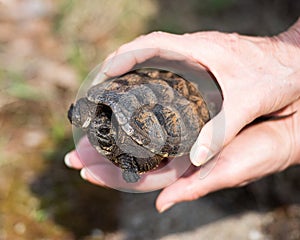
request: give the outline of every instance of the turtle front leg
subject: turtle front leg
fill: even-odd
[[[128,183],[133,183],[138,182],[140,178],[138,166],[136,161],[135,157],[132,156],[127,154],[122,154],[117,157],[117,162],[118,162],[120,167],[122,170],[122,175],[124,180]]]

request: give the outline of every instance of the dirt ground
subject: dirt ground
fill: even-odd
[[[283,31],[299,17],[300,1],[288,0],[243,0],[190,0],[186,1],[172,0],[117,0],[113,1],[103,0],[74,1],[70,0],[0,0],[0,194],[0,240],[47,239],[85,240],[154,239],[174,240],[179,239],[206,239],[293,240],[300,239],[300,191],[299,167],[293,167],[282,173],[268,177],[242,188],[219,191],[196,201],[179,204],[163,214],[158,214],[153,205],[159,192],[139,194],[130,194],[94,186],[82,180],[77,171],[66,168],[63,163],[64,154],[74,147],[71,128],[66,116],[67,109],[76,96],[77,90],[89,71],[120,45],[142,34],[157,30],[179,33],[207,30],[215,30],[255,35],[272,35]]]

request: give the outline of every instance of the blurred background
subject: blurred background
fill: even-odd
[[[293,167],[282,173],[271,176],[245,187],[217,192],[196,201],[180,204],[163,214],[157,214],[154,204],[158,192],[143,194],[129,194],[94,186],[80,179],[78,171],[67,169],[63,163],[64,154],[74,147],[70,125],[66,117],[66,111],[73,100],[80,85],[89,71],[120,45],[140,35],[156,30],[181,33],[205,30],[215,30],[255,35],[273,35],[285,30],[300,16],[300,1],[288,0],[189,0],[185,1],[173,0],[87,0],[83,1],[61,0],[0,0],[0,201],[0,240],[40,239],[100,240],[125,239],[269,239],[300,239],[300,188],[299,167]]]

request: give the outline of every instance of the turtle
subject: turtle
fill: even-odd
[[[74,126],[84,130],[92,146],[102,155],[121,169],[123,178],[128,183],[134,183],[140,180],[141,174],[157,168],[163,160],[188,154],[199,133],[206,122],[210,120],[210,115],[208,107],[196,85],[171,71],[147,68],[134,70],[117,77],[111,78],[90,87],[85,95],[72,104],[68,111],[68,119]]]

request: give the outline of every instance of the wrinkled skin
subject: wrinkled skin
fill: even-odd
[[[176,35],[158,32],[143,36],[129,43],[122,46],[108,58],[102,71],[111,76],[125,72],[137,62],[141,62],[160,53],[165,49],[183,54],[193,61],[206,67],[213,73],[221,87],[225,99],[220,113],[205,125],[192,149],[190,156],[192,162],[195,166],[190,168],[186,175],[164,189],[158,197],[156,204],[158,210],[162,212],[179,202],[193,200],[219,189],[244,185],[269,174],[284,170],[288,167],[300,163],[300,23],[299,19],[296,24],[284,33],[270,38],[241,36],[237,34],[227,34],[216,32],[203,32],[181,35]],[[81,169],[83,177],[93,183],[105,186],[105,182],[100,182],[94,179],[86,170],[85,166],[91,164],[90,162],[82,163],[74,150],[66,158],[66,163],[74,168]],[[201,168],[196,167],[214,156],[213,161],[217,161],[216,165],[204,179],[199,177]],[[285,115],[294,112],[294,115],[274,121],[264,121],[245,127],[258,117],[269,114],[276,115]],[[218,125],[226,131],[220,137],[215,139],[212,146],[210,142],[213,131],[218,131]],[[122,53],[142,48],[146,49],[135,54],[129,54],[125,58]],[[86,150],[87,155],[92,156],[91,147],[86,144],[82,143],[81,148]],[[103,168],[93,165],[100,174]]]

